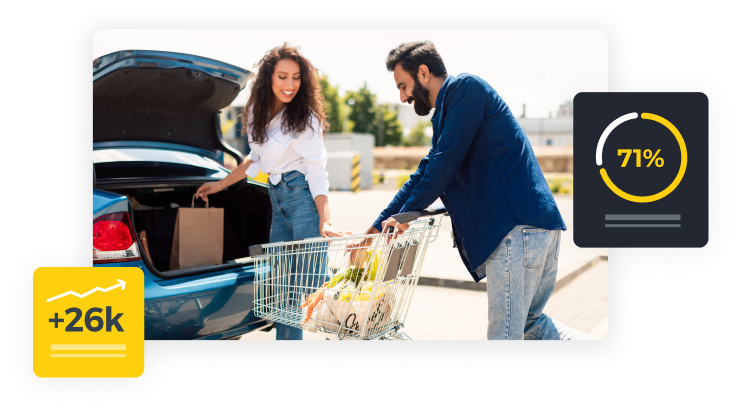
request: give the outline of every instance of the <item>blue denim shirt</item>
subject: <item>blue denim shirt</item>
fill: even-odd
[[[467,73],[456,76],[448,76],[437,95],[435,111],[432,120],[433,130],[432,147],[428,155],[421,160],[417,169],[374,223],[374,227],[381,231],[381,223],[396,213],[424,209],[440,197],[451,217],[456,243],[464,263],[477,282],[486,276],[480,267],[497,247],[501,240],[517,225],[526,225],[552,230],[566,228],[528,139],[505,102],[489,84],[479,77]]]

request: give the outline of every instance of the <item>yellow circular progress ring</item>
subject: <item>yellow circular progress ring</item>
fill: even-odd
[[[659,193],[648,196],[637,196],[629,194],[620,189],[612,182],[604,168],[601,168],[600,172],[603,179],[607,186],[616,194],[620,197],[626,200],[638,203],[646,203],[656,201],[663,198],[673,191],[678,186],[684,175],[687,164],[687,152],[685,143],[680,133],[676,127],[667,120],[657,115],[649,113],[642,113],[640,118],[653,120],[667,127],[677,139],[681,153],[681,164],[677,175],[671,184],[665,189]]]

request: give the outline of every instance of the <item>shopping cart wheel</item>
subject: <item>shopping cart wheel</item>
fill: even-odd
[[[409,335],[404,332],[399,332],[395,334],[392,339],[405,340],[412,340],[412,339]]]
[[[260,329],[260,331],[265,332],[270,332],[274,327],[275,329],[275,323],[272,323],[272,324],[264,328]]]
[[[380,337],[379,340],[413,340],[410,336],[397,328],[392,332],[390,332]]]

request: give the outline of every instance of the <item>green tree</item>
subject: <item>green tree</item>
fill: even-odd
[[[421,121],[411,130],[409,136],[402,141],[403,146],[432,146],[432,140],[431,131],[427,131],[431,133],[429,134],[425,133],[427,128],[431,127],[431,122]]]
[[[378,106],[378,112],[381,117],[382,118],[378,120],[383,124],[379,127],[383,130],[377,130],[374,136],[377,137],[376,141],[378,141],[379,134],[383,132],[383,145],[388,145],[397,146],[401,145],[403,134],[401,124],[398,119],[398,113],[389,104],[382,104]]]
[[[330,127],[329,132],[342,132],[343,130],[341,111],[340,98],[338,94],[338,86],[333,86],[328,82],[328,77],[324,76],[319,79],[319,82],[322,89],[322,94],[326,102],[326,114]]]
[[[365,83],[357,92],[348,91],[345,96],[344,101],[349,107],[349,125],[351,128],[351,132],[362,133],[368,133],[374,136],[376,145],[381,145],[380,135],[383,135],[383,145],[400,145],[402,137],[402,128],[395,110],[392,110],[390,106],[386,104],[378,105],[376,102],[376,95],[372,94]]]
[[[351,132],[362,133],[369,133],[377,136],[373,128],[376,120],[376,110],[375,106],[376,96],[369,91],[366,83],[365,85],[356,92],[348,91],[345,96],[344,101],[349,107],[349,126]]]

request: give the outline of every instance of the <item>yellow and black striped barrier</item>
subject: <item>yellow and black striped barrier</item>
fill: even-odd
[[[351,181],[350,190],[354,193],[360,192],[360,155],[355,154],[352,159],[351,177]]]

